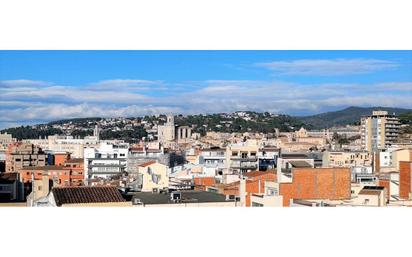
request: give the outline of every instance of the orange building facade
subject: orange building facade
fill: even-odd
[[[194,183],[195,190],[199,190],[204,191],[207,189],[205,188],[209,186],[213,186],[216,184],[216,180],[215,177],[197,177],[193,179],[193,183]]]
[[[54,165],[59,166],[64,166],[65,162],[69,160],[70,158],[70,153],[62,152],[64,153],[56,153],[52,154],[54,155]]]
[[[411,175],[412,165],[412,161],[400,161],[399,164],[399,168],[400,172],[399,177],[400,184],[399,185],[399,197],[402,199],[410,199],[412,188],[411,189],[412,184],[411,180],[412,176]]]
[[[47,172],[48,176],[55,186],[79,186],[84,185],[84,168],[83,159],[70,159],[66,161],[60,166],[56,165],[37,167],[31,167],[23,168],[20,172],[20,178],[23,183],[31,183],[34,175],[34,179],[41,179],[43,174]]]

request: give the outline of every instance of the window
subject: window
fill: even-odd
[[[264,207],[264,205],[259,203],[253,202],[252,203],[252,207]]]
[[[271,187],[267,189],[267,195],[269,196],[273,196],[278,194],[278,192],[277,188],[273,188]]]

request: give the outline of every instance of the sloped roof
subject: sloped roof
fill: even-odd
[[[150,161],[143,163],[138,166],[142,167],[146,167],[156,163],[156,162],[157,161],[153,160],[151,161]]]
[[[117,188],[112,186],[97,186],[95,187],[82,186],[78,187],[56,187],[51,190],[54,196],[57,206],[60,206],[64,204],[70,204],[93,203],[104,203],[121,202],[125,202]]]

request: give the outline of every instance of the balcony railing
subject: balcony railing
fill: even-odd
[[[231,160],[249,161],[257,161],[257,157],[255,156],[249,156],[245,157],[237,156],[231,156]]]

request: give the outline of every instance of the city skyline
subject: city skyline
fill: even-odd
[[[374,106],[412,108],[412,103],[408,100],[412,94],[412,51],[0,51],[0,117],[0,128],[47,122],[64,118],[101,117],[127,117],[170,113],[189,114],[249,111],[269,112],[296,115],[307,115],[342,109],[349,106],[369,107]]]

